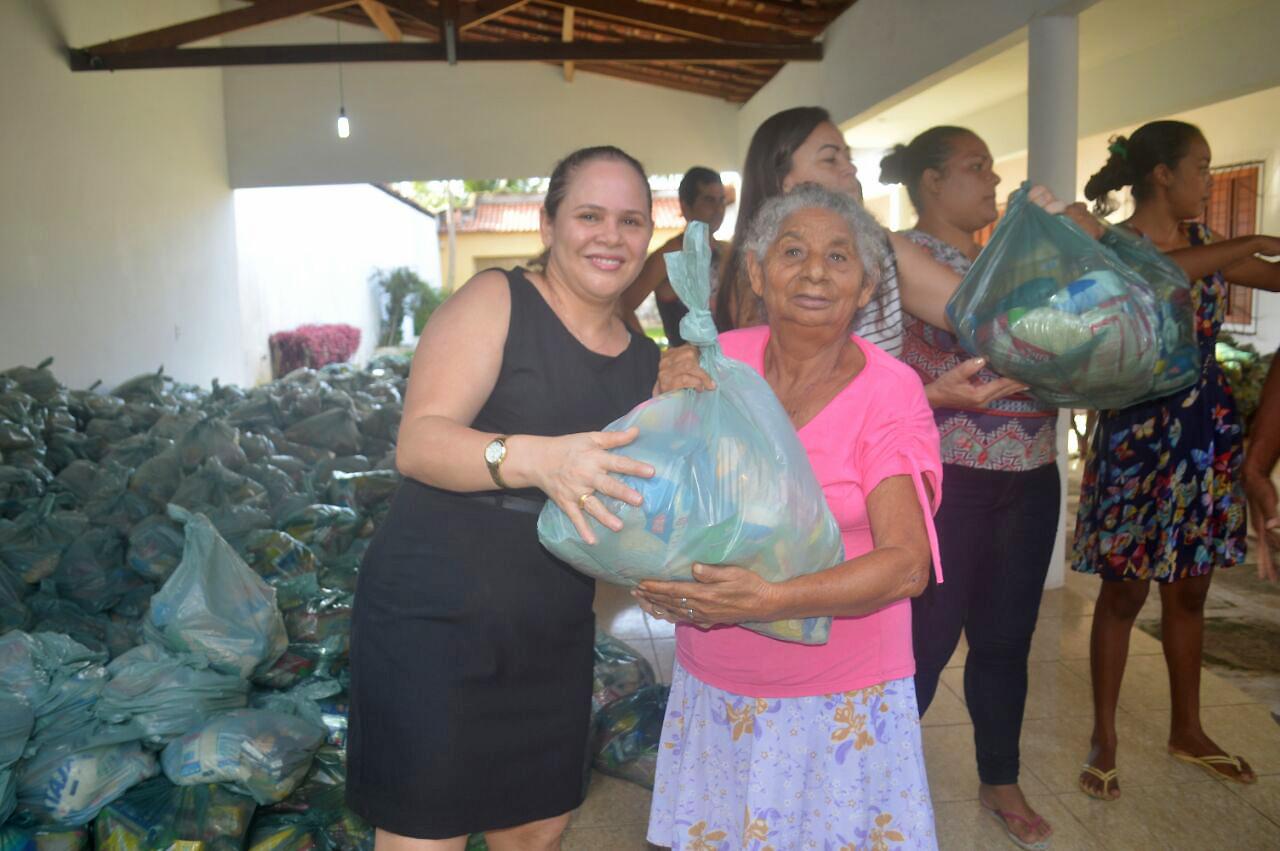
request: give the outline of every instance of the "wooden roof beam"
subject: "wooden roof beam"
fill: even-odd
[[[807,20],[795,20],[797,10],[788,9],[757,2],[736,5],[731,2],[723,6],[709,6],[705,3],[685,0],[662,0],[662,5],[673,10],[683,10],[701,17],[726,22],[733,21],[743,24],[776,29],[780,29],[813,37],[821,33],[827,24],[825,17],[820,20],[816,19],[812,11],[806,16]]]
[[[395,43],[403,40],[403,35],[400,29],[385,6],[377,0],[358,0],[359,5],[370,20],[389,41]]]
[[[263,0],[252,5],[123,38],[96,44],[84,49],[88,53],[98,55],[131,51],[174,47],[288,18],[327,11],[351,5],[354,0]]]
[[[733,20],[718,19],[705,14],[696,14],[678,9],[630,0],[542,0],[546,4],[567,8],[574,7],[593,16],[642,28],[658,30],[680,36],[720,42],[789,44],[800,43],[796,37],[768,26],[749,25]]]
[[[562,42],[569,43],[574,40],[574,14],[575,10],[572,6],[568,6],[563,9]],[[564,63],[563,69],[565,81],[570,83],[573,81],[575,65],[571,60]]]
[[[399,43],[311,44],[244,46],[213,48],[170,48],[94,54],[86,50],[70,50],[69,60],[72,71],[117,70],[155,68],[406,61],[450,61],[446,45],[440,42]],[[741,46],[694,43],[604,43],[585,41],[566,43],[550,41],[513,44],[464,42],[457,45],[456,61],[522,61],[638,63],[653,62],[734,62],[749,63],[821,60],[822,44]]]

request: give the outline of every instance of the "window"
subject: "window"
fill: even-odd
[[[1206,209],[1201,219],[1218,237],[1227,238],[1255,234],[1258,229],[1262,180],[1262,162],[1252,162],[1224,166],[1212,169],[1214,182]],[[1234,325],[1253,325],[1253,289],[1228,283],[1227,306],[1225,322]]]

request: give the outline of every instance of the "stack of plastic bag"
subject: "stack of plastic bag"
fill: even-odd
[[[650,664],[626,643],[602,631],[597,630],[594,647],[592,708],[594,714],[609,704],[642,688],[656,684],[657,680]]]
[[[994,371],[1027,384],[1038,400],[1061,407],[1118,408],[1183,389],[1194,381],[1198,367],[1189,367],[1194,341],[1189,282],[1150,248],[1113,230],[1103,242],[1093,239],[1066,217],[1052,215],[1028,200],[1026,184],[1010,197],[1007,213],[947,305],[947,313],[962,344],[970,351],[986,358]]]
[[[594,718],[592,746],[595,767],[604,773],[624,779],[652,789],[662,728],[670,689],[663,685],[650,685],[605,706]]]
[[[34,716],[31,706],[20,696],[7,692],[0,692],[0,824],[4,823],[12,813],[16,805],[16,777],[12,769],[14,764],[21,758],[34,725]]]
[[[589,576],[630,586],[646,579],[691,580],[693,563],[732,564],[752,570],[771,582],[830,568],[844,560],[839,530],[790,420],[765,380],[748,366],[722,355],[709,309],[710,253],[705,224],[691,223],[680,254],[665,254],[670,281],[690,311],[681,322],[681,335],[700,350],[700,365],[718,385],[712,392],[676,391],[648,401],[607,427],[608,432],[639,426],[639,438],[616,452],[654,466],[655,475],[648,479],[621,477],[644,498],[639,508],[603,495],[605,506],[622,520],[622,531],[615,533],[589,519],[599,542],[591,547],[583,541],[565,514],[549,501],[538,522],[539,540],[554,554]],[[826,643],[830,617],[743,626],[774,638],[811,644]]]
[[[104,688],[95,707],[95,715],[106,724],[132,724],[138,738],[154,746],[160,746],[196,727],[218,712],[243,707],[247,704],[249,684],[237,675],[221,673],[211,668],[203,657],[172,654],[154,645],[141,645],[114,659],[106,668],[111,677]]]
[[[183,560],[153,599],[143,630],[148,641],[178,653],[192,653],[204,656],[215,669],[247,678],[254,672],[269,670],[288,644],[284,624],[276,605],[275,592],[243,562],[203,515],[192,514],[176,506],[170,506],[170,516],[186,524],[186,537]]]
[[[198,848],[202,851],[238,851],[242,849],[257,805],[252,799],[216,785],[176,786],[162,778],[156,778],[140,784],[101,810],[95,822],[96,851],[146,851],[179,847]]]

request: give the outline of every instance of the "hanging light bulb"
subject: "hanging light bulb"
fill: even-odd
[[[337,132],[339,139],[347,139],[350,135],[350,122],[345,112],[345,103],[343,73],[343,67],[341,61],[338,64],[338,75],[340,108],[337,120]],[[337,43],[341,45],[341,38],[340,21],[337,24]]]

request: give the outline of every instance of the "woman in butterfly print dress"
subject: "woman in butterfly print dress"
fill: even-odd
[[[1216,241],[1205,226],[1187,222],[1202,211],[1211,187],[1209,146],[1198,129],[1182,122],[1159,120],[1136,130],[1130,139],[1116,138],[1107,165],[1089,181],[1084,194],[1105,209],[1108,192],[1131,185],[1137,208],[1126,224],[1172,256],[1195,282],[1192,292],[1202,367],[1199,382],[1182,392],[1122,410],[1101,412],[1086,461],[1072,553],[1074,570],[1100,574],[1103,582],[1094,613],[1090,649],[1095,718],[1090,754],[1078,781],[1082,792],[1105,801],[1118,798],[1115,716],[1131,628],[1154,579],[1161,586],[1162,636],[1172,692],[1169,752],[1181,760],[1197,764],[1217,777],[1251,784],[1257,778],[1245,760],[1228,755],[1203,732],[1199,710],[1199,680],[1202,654],[1203,608],[1214,568],[1237,565],[1245,555],[1245,503],[1240,484],[1242,433],[1229,386],[1214,356],[1214,345],[1226,310],[1224,270],[1237,283],[1272,290],[1280,289],[1280,268],[1253,257],[1254,252],[1275,253],[1278,241],[1265,236]]]

